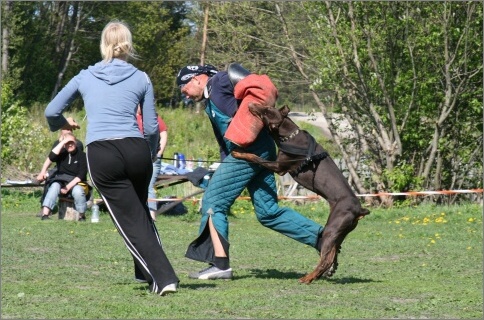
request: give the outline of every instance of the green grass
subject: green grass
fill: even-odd
[[[423,205],[418,207],[386,209],[375,208],[348,237],[343,244],[338,271],[331,280],[319,280],[310,285],[302,285],[296,280],[314,267],[318,260],[316,251],[261,226],[256,220],[249,201],[236,201],[230,216],[231,265],[236,279],[232,281],[201,281],[189,279],[187,274],[205,265],[184,258],[186,247],[195,237],[198,227],[197,204],[185,202],[190,212],[183,216],[160,216],[156,222],[166,251],[181,280],[179,293],[162,297],[149,293],[146,286],[133,281],[132,260],[108,216],[104,213],[99,224],[70,222],[60,220],[42,221],[34,216],[38,209],[38,191],[20,193],[2,189],[1,236],[2,318],[33,318],[134,319],[177,318],[206,319],[229,318],[450,318],[483,319],[482,254],[482,207],[478,205],[442,206]],[[323,225],[327,217],[329,206],[323,201],[293,207]]]

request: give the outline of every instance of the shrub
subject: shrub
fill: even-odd
[[[30,171],[39,166],[36,162],[43,161],[46,155],[44,150],[49,136],[49,130],[38,123],[32,122],[26,108],[22,106],[15,100],[12,92],[8,84],[2,84],[2,113],[1,136],[2,150],[1,154],[2,158],[2,167],[5,165],[15,165],[20,171]]]

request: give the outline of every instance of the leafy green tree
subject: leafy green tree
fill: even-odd
[[[224,71],[232,61],[240,63],[252,72],[262,74],[268,74],[278,87],[280,104],[286,103],[290,105],[299,104],[301,100],[309,100],[307,96],[310,83],[298,70],[297,62],[307,63],[307,47],[313,37],[307,33],[307,20],[301,2],[279,2],[261,1],[255,2],[208,2],[202,4],[209,6],[207,43],[204,62],[212,64]],[[192,43],[190,63],[198,63],[200,58],[200,47],[202,43],[202,27],[204,23],[204,8],[200,6],[194,6],[189,17],[195,26],[194,39]],[[294,56],[299,57],[298,61],[294,60]]]
[[[482,138],[482,129],[468,134],[465,139],[461,133],[456,140],[455,129],[462,126],[462,119],[466,125],[475,128],[482,122],[482,109],[463,107],[469,105],[482,105],[482,69],[482,4],[477,2],[461,3],[353,2],[320,2],[307,4],[308,16],[315,17],[312,30],[319,37],[320,49],[311,52],[319,61],[320,75],[313,83],[317,91],[329,93],[321,98],[322,110],[333,104],[342,115],[336,123],[346,123],[349,130],[341,132],[339,124],[331,126],[334,139],[342,151],[358,190],[384,191],[401,182],[391,178],[400,176],[391,171],[408,172],[409,165],[413,168],[412,175],[418,179],[409,179],[406,188],[420,188],[446,189],[456,185],[453,180],[463,181],[467,173],[446,171],[446,163],[456,166],[466,158],[477,157],[473,150],[482,150],[482,144],[471,143],[468,139]],[[365,182],[358,173],[364,166],[368,166],[373,174]],[[470,166],[477,172],[482,173],[482,165],[474,161]],[[474,180],[472,185],[460,184],[463,188],[483,184]],[[447,146],[459,144],[459,152]],[[457,159],[456,153],[468,156]]]
[[[159,102],[169,102],[173,89],[174,76],[180,65],[180,61],[185,59],[184,39],[190,28],[183,23],[186,13],[185,4],[180,2],[144,2],[64,1],[51,1],[49,2],[11,2],[11,8],[2,11],[2,20],[7,22],[4,26],[8,28],[9,48],[2,51],[8,52],[8,76],[12,78],[13,89],[18,98],[30,104],[35,101],[47,102],[80,70],[101,60],[99,49],[99,41],[102,30],[106,23],[115,19],[125,21],[132,28],[135,47],[140,54],[141,59],[133,62],[137,66],[148,72],[154,83],[156,96]]]

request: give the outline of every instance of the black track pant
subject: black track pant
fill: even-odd
[[[137,278],[144,277],[148,282],[152,291],[159,294],[166,285],[179,282],[174,270],[164,252],[161,243],[157,230],[151,218],[147,204],[148,188],[152,173],[152,165],[149,147],[145,140],[140,138],[126,138],[122,139],[97,141],[89,144],[86,149],[88,167],[92,182],[101,195],[113,221],[133,257],[135,265],[135,273]]]

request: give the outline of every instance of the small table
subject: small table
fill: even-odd
[[[176,185],[179,184],[189,181],[187,176],[183,175],[158,175],[157,179],[154,185],[155,188],[158,189]]]
[[[154,189],[159,189],[168,187],[188,182],[188,177],[184,175],[159,175],[154,185]],[[206,190],[202,189],[193,193],[178,200],[174,201],[167,205],[162,206],[156,211],[156,215],[158,215],[168,211],[173,208],[180,203],[196,195],[203,193]]]

